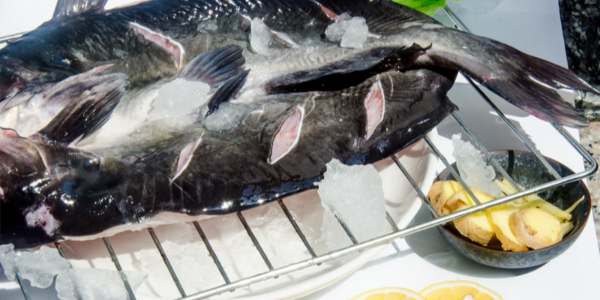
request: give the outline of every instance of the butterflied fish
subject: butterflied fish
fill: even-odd
[[[0,132],[0,194],[2,209],[1,241],[25,248],[64,238],[78,238],[115,233],[125,224],[147,224],[168,212],[186,215],[225,214],[250,208],[311,188],[321,179],[326,163],[335,158],[347,164],[369,164],[388,157],[423,136],[455,109],[445,95],[460,70],[511,102],[544,120],[582,127],[588,122],[551,88],[572,88],[587,91],[596,91],[568,70],[522,53],[504,44],[444,27],[425,15],[387,1],[295,1],[287,0],[251,1],[152,1],[126,8],[103,11],[104,1],[75,1],[87,4],[79,7],[68,0],[59,2],[53,19],[0,50],[0,122],[0,126],[13,128]],[[197,83],[207,86],[203,101],[190,99],[190,109],[162,115],[158,106],[160,90],[172,82]],[[369,34],[362,47],[348,48],[325,37],[328,26],[344,18],[343,14],[365,18]],[[260,20],[273,40],[266,50],[252,45],[252,24]],[[36,114],[29,103],[49,108],[45,114]]]
[[[141,222],[164,212],[176,212],[189,215],[229,213],[253,207],[313,187],[325,171],[325,164],[334,158],[349,164],[373,163],[390,155],[421,137],[456,108],[444,96],[452,84],[451,79],[430,70],[414,70],[403,73],[392,71],[373,76],[357,86],[339,91],[293,93],[263,96],[250,103],[224,103],[215,113],[208,116],[195,112],[185,117],[198,119],[196,123],[179,118],[149,122],[140,127],[135,136],[125,136],[106,147],[99,146],[82,150],[66,146],[73,140],[63,136],[75,137],[85,133],[71,133],[69,124],[81,122],[81,116],[68,112],[68,106],[49,125],[27,139],[20,137],[13,131],[5,131],[0,139],[2,164],[0,179],[2,195],[2,243],[12,243],[19,247],[30,246],[63,238],[98,234],[116,226]],[[220,114],[237,114],[232,126],[210,124]],[[158,131],[165,135],[156,138]],[[229,89],[226,84],[219,89]],[[217,91],[213,97],[222,95]],[[180,132],[177,137],[170,134]]]
[[[554,64],[529,56],[501,43],[446,27],[416,11],[388,1],[342,0],[316,0],[223,1],[201,0],[150,1],[134,6],[108,11],[103,10],[104,1],[60,0],[53,19],[0,50],[0,99],[11,97],[45,83],[56,82],[101,66],[112,64],[109,72],[126,74],[129,78],[129,89],[145,86],[149,83],[176,78],[188,63],[201,53],[228,45],[237,45],[243,48],[247,69],[251,70],[241,99],[252,99],[254,95],[306,90],[341,89],[357,83],[375,73],[391,68],[402,70],[423,67],[443,68],[463,72],[517,106],[542,119],[570,126],[587,126],[587,120],[550,88],[566,88],[598,92],[571,72]],[[323,37],[328,26],[345,13],[365,19],[371,36],[361,49],[345,48]],[[250,20],[260,18],[271,31],[275,41],[266,56],[255,52],[250,43]]]

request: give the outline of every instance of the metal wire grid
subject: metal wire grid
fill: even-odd
[[[588,164],[588,168],[582,172],[563,177],[561,177],[535,147],[506,117],[477,85],[469,77],[465,75],[468,81],[482,97],[494,110],[513,132],[539,160],[556,179],[529,189],[522,190],[491,155],[488,151],[459,117],[456,113],[451,113],[454,119],[488,159],[496,170],[502,174],[518,192],[510,195],[481,204],[469,188],[464,190],[476,201],[477,205],[445,216],[440,216],[430,203],[427,196],[396,157],[392,156],[393,160],[417,192],[422,201],[429,209],[435,217],[433,220],[400,230],[387,212],[386,217],[392,228],[391,233],[360,243],[356,239],[344,221],[338,217],[339,222],[352,242],[352,246],[322,255],[317,256],[303,233],[287,208],[283,200],[277,202],[309,252],[312,258],[279,268],[274,268],[241,212],[236,213],[239,219],[263,260],[269,271],[231,282],[203,230],[198,222],[192,222],[225,282],[223,285],[191,295],[186,294],[162,247],[161,243],[152,228],[147,229],[157,248],[183,300],[203,299],[273,278],[339,258],[357,252],[392,242],[392,241],[466,216],[510,201],[524,196],[541,192],[545,190],[579,180],[591,175],[598,169],[597,163],[585,149],[560,125],[553,125],[558,132],[571,144]],[[108,238],[102,238],[116,268],[119,272],[123,283],[131,300],[136,300],[135,295],[115,254]],[[467,186],[456,171],[429,138],[425,135],[424,140],[447,168],[463,187]],[[471,32],[457,16],[448,8],[444,8],[445,13],[464,31]],[[15,267],[16,277],[26,300],[31,299],[18,268]],[[0,43],[6,43],[13,39],[20,37],[24,33],[20,33],[0,38]],[[54,243],[60,255],[65,257],[59,242]]]

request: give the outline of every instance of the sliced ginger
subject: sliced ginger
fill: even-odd
[[[456,192],[463,189],[461,185],[456,181],[449,180],[447,181],[438,181],[433,184],[428,194],[430,201],[432,205],[441,216],[446,215],[450,213],[449,209],[445,206],[448,199]]]
[[[528,247],[534,249],[539,249],[558,243],[563,238],[563,230],[560,221],[556,219],[553,215],[541,209],[534,207],[529,207],[531,208],[524,209],[512,214],[509,219],[510,228],[518,240],[522,242]]]
[[[482,212],[478,212],[454,221],[454,226],[462,235],[467,237],[473,241],[485,246],[487,246],[494,236],[494,233],[486,215]],[[453,213],[454,212],[476,205],[475,204],[474,200],[469,197],[465,190],[460,190],[447,200],[447,205]],[[482,203],[484,203],[492,200],[495,198],[485,193],[471,189],[476,198]]]
[[[508,251],[527,251],[528,249],[526,245],[517,239],[517,238],[512,231],[509,225],[509,219],[512,214],[518,212],[520,208],[505,204],[490,209],[485,212],[491,225],[493,231],[502,245],[503,250]]]
[[[526,251],[530,248],[537,249],[549,246],[558,242],[573,228],[571,212],[583,199],[579,200],[568,209],[564,211],[536,195],[528,195],[505,204],[455,220],[453,224],[460,233],[471,240],[485,246],[496,236],[501,243],[504,250],[509,251]],[[437,181],[432,187],[429,193],[430,201],[439,214],[443,216],[476,205],[474,201],[457,181]],[[494,181],[505,195],[509,195],[519,191],[505,179]],[[482,204],[496,198],[485,193],[470,189]],[[522,186],[516,185],[522,190]]]

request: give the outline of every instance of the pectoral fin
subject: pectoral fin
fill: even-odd
[[[83,138],[94,132],[107,122],[116,106],[125,92],[126,80],[124,74],[114,74],[114,76],[105,77],[105,81],[88,91],[84,91],[79,97],[66,106],[44,127],[37,133],[48,139],[61,143],[69,144],[74,141],[79,137]]]

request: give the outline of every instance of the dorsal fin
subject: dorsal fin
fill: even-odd
[[[208,104],[208,111],[205,116],[209,115],[215,111],[221,103],[228,101],[235,95],[245,83],[247,77],[250,70],[248,70],[241,73],[230,79],[222,85],[219,88],[211,97]]]
[[[79,15],[85,13],[91,13],[102,12],[108,0],[58,0],[55,9],[53,16],[53,19],[58,19],[63,17]]]
[[[85,91],[76,99],[62,109],[49,123],[37,133],[49,139],[62,143],[68,144],[74,141],[79,137],[84,138],[94,132],[104,124],[109,118],[125,91],[126,81],[126,75],[118,73],[106,78],[106,81],[94,87],[89,91]]]
[[[235,45],[229,45],[205,52],[197,56],[186,65],[179,77],[190,81],[199,81],[210,85],[213,89],[219,86],[231,78],[242,73],[245,60],[242,54],[242,47]]]

